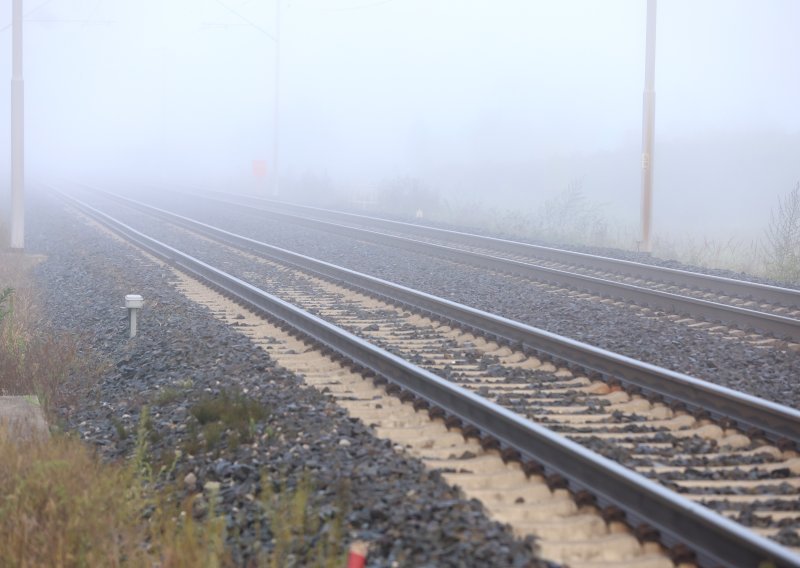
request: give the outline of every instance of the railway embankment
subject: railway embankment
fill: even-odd
[[[377,437],[327,397],[303,385],[300,378],[275,364],[266,352],[175,289],[171,270],[63,211],[62,206],[40,198],[31,205],[29,247],[48,257],[34,272],[42,294],[42,309],[54,331],[75,336],[79,351],[93,354],[99,374],[69,405],[55,410],[62,429],[75,432],[107,460],[141,460],[153,485],[175,488],[175,501],[192,500],[192,517],[223,519],[227,546],[237,564],[272,554],[301,565],[313,555],[341,556],[355,539],[370,542],[370,565],[536,565],[533,540],[517,540],[507,528],[488,519],[479,503],[465,499],[438,474],[427,471],[420,462]],[[123,300],[131,292],[145,297],[137,337],[129,339]],[[288,539],[281,529],[299,507],[301,529],[296,539]]]

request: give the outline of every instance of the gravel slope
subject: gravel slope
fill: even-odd
[[[315,486],[311,499],[324,531],[329,530],[333,517],[344,520],[345,540],[364,539],[371,543],[369,566],[537,566],[532,540],[516,540],[507,528],[488,520],[477,502],[464,500],[436,474],[426,472],[421,463],[398,452],[313,389],[304,387],[296,376],[279,367],[245,337],[214,319],[208,310],[185,299],[169,285],[169,273],[124,246],[86,226],[50,199],[34,195],[29,208],[28,251],[49,255],[36,274],[52,329],[79,335],[82,348],[107,365],[102,378],[74,407],[62,409],[64,425],[73,429],[110,459],[131,457],[143,407],[148,405],[152,422],[148,454],[153,464],[172,461],[177,447],[184,449],[169,477],[177,481],[180,497],[202,491],[195,514],[204,516],[212,486],[219,482],[218,512],[225,516],[229,543],[239,564],[254,559],[257,549],[270,549],[274,534],[257,501],[264,484],[294,487],[307,472]],[[194,428],[193,407],[200,400],[225,390],[243,393],[266,409],[266,415],[251,425],[256,444],[236,444],[227,432],[213,451],[186,452]],[[137,339],[128,340],[122,302],[127,293],[141,293],[146,299]],[[319,535],[311,535],[293,557],[297,565],[304,565],[303,553]]]

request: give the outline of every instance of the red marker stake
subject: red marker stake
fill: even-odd
[[[361,541],[355,541],[350,545],[347,568],[364,568],[368,551],[368,543]]]

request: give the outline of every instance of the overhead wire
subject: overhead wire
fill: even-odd
[[[270,32],[251,20],[246,17],[231,7],[227,5],[220,0],[215,0],[217,4],[229,11],[256,29],[260,31],[274,41],[277,42],[277,39],[274,34]]]
[[[365,4],[335,9],[327,10],[330,12],[334,12],[353,11],[372,8],[388,4],[395,0],[378,0]]]
[[[23,18],[26,18],[31,15],[35,13],[49,4],[53,2],[53,0],[46,0],[38,6],[34,8],[23,14]],[[11,22],[9,24],[1,28],[0,29],[0,33],[12,27]]]

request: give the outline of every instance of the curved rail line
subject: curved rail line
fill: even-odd
[[[800,558],[783,548],[621,467],[539,426],[372,345],[330,324],[254,287],[151,238],[87,205],[67,198],[81,210],[160,258],[232,295],[255,310],[288,323],[309,337],[328,346],[364,371],[385,376],[410,394],[476,428],[503,448],[513,449],[523,459],[536,461],[566,477],[574,490],[586,489],[596,496],[600,505],[614,504],[628,511],[631,523],[648,524],[660,531],[666,544],[688,543],[697,553],[701,563],[735,565],[771,559],[776,565],[800,566]]]
[[[705,292],[711,290],[718,294],[779,306],[781,310],[797,312],[800,308],[800,291],[581,253],[395,221],[284,203],[237,195],[235,201],[227,194],[225,198],[205,197],[225,204],[248,208],[291,221],[293,224],[374,243],[397,247],[482,268],[524,277],[556,286],[566,286],[576,290],[688,317],[697,318],[800,343],[800,319],[768,311],[764,311],[652,288],[568,269],[548,267],[533,263],[532,258],[607,272],[617,271],[620,276],[653,281],[661,285],[679,286]],[[366,220],[383,230],[401,230],[427,238],[450,239],[450,244],[440,244],[366,228],[275,210],[274,204],[286,208],[293,207],[327,213],[348,219]],[[504,253],[518,255],[522,260],[497,255],[492,248]],[[479,248],[473,250],[458,248],[465,245]]]

